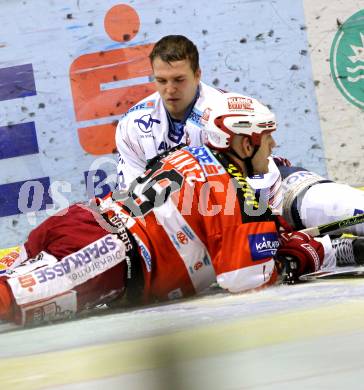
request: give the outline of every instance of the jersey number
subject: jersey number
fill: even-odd
[[[135,179],[130,186],[128,193],[128,198],[124,200],[124,205],[128,208],[131,215],[135,217],[144,216],[155,208],[162,206],[168,199],[172,193],[178,191],[182,187],[183,177],[179,172],[174,169],[166,170],[162,170],[158,173],[157,173],[164,165],[161,161],[157,161],[150,170],[146,171],[145,174]]]

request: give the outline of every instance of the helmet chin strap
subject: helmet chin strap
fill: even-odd
[[[254,175],[252,160],[259,149],[260,146],[256,146],[255,144],[254,149],[252,155],[249,157],[242,158],[234,149],[230,148],[229,151],[232,155],[233,155],[238,159],[244,163],[247,171],[247,176],[250,177]]]

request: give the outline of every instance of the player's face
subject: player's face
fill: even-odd
[[[158,57],[152,62],[156,88],[162,99],[167,110],[174,119],[182,120],[187,108],[190,104],[195,96],[200,79],[201,73],[200,69],[193,73],[189,60],[176,61],[169,63],[163,61]]]
[[[269,162],[268,158],[271,154],[273,149],[276,145],[275,141],[272,136],[272,133],[266,133],[262,135],[261,144],[257,152],[252,160],[253,169],[255,174],[259,174],[268,173],[268,166]]]

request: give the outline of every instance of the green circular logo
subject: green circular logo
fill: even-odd
[[[331,47],[330,60],[331,73],[336,86],[348,101],[360,108],[364,109],[364,8],[350,17],[339,29],[336,34]]]

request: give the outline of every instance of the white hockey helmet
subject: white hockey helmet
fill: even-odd
[[[204,112],[203,116],[207,122],[205,126],[205,136],[209,145],[217,149],[224,150],[230,148],[230,140],[232,135],[237,134],[245,135],[251,137],[252,144],[258,147],[261,142],[261,138],[262,134],[276,130],[276,126],[275,115],[264,105],[254,98],[235,93],[223,93],[220,97],[215,100],[211,106],[211,108]]]

